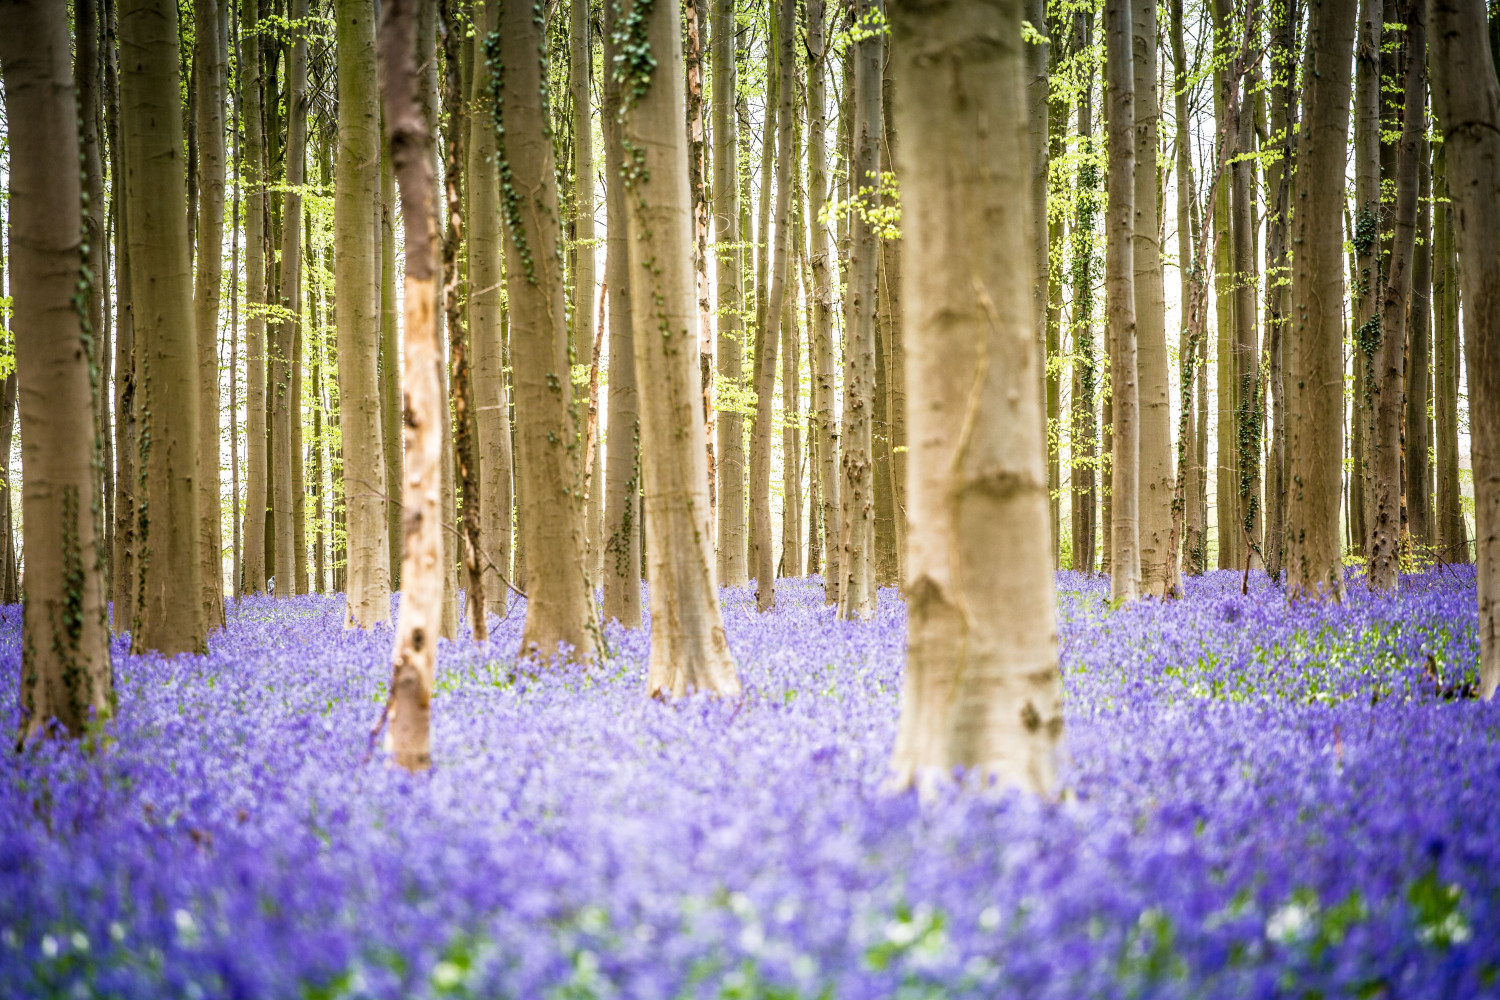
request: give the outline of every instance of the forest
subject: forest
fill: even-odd
[[[814,1000],[985,998],[1475,998],[1500,994],[1500,126],[1500,6],[1493,0],[122,0],[0,1],[0,997]]]

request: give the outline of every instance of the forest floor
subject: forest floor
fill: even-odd
[[[1405,578],[1399,596],[1372,596],[1354,579],[1344,607],[1291,606],[1261,578],[1245,597],[1233,572],[1190,581],[1186,600],[1108,610],[1106,581],[1059,574],[1060,635],[1066,688],[1067,795],[1050,805],[1012,794],[947,794],[927,803],[885,790],[901,683],[905,615],[897,594],[884,592],[873,624],[836,623],[815,582],[782,581],[775,614],[757,616],[749,591],[725,591],[727,629],[746,690],[741,700],[662,703],[645,697],[646,633],[609,629],[611,656],[601,667],[516,671],[523,607],[516,607],[488,644],[443,644],[434,709],[434,770],[412,777],[367,754],[388,677],[389,630],[345,632],[340,598],[243,599],[205,657],[127,657],[117,644],[118,714],[93,761],[58,743],[0,755],[0,996],[152,997],[817,998],[1227,996],[1463,997],[1493,990],[1500,961],[1500,705],[1443,698],[1477,662],[1474,574],[1460,567]],[[16,731],[21,610],[0,610],[0,725]]]

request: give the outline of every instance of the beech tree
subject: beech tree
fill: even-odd
[[[744,341],[741,234],[738,184],[739,164],[735,108],[737,78],[735,60],[735,0],[714,0],[711,31],[713,172],[712,192],[718,301],[717,316],[718,375],[727,386],[743,389]],[[748,582],[745,542],[745,461],[743,417],[737,408],[720,408],[716,414],[717,536],[717,576],[722,585],[743,586]]]
[[[22,447],[22,511],[27,559],[21,671],[22,741],[54,732],[77,737],[105,720],[115,705],[104,582],[104,539],[97,529],[90,502],[96,488],[93,463],[99,445],[91,379],[93,329],[74,292],[88,279],[91,251],[83,236],[82,213],[87,207],[81,182],[78,113],[70,56],[67,9],[51,0],[19,0],[0,5],[0,58],[8,126],[13,311]]]
[[[1056,773],[1055,750],[1063,728],[1056,634],[1040,391],[1030,269],[1016,264],[1027,256],[1029,204],[1016,196],[1028,174],[1020,0],[892,0],[892,48],[897,88],[895,114],[902,137],[903,219],[909,267],[923,279],[911,282],[906,303],[911,437],[907,663],[893,767],[898,785],[944,780],[959,766],[1033,792],[1051,792]]]
[[[246,489],[243,536],[245,553],[244,578],[239,584],[241,593],[261,593],[267,586],[266,544],[266,511],[268,506],[266,399],[266,246],[268,209],[265,185],[266,165],[261,88],[259,0],[242,0],[243,43],[239,63],[240,88],[243,96],[246,140],[242,165],[246,195]]]

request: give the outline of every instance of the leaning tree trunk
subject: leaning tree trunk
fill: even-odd
[[[1131,34],[1134,100],[1133,274],[1138,353],[1139,397],[1139,553],[1142,594],[1161,597],[1173,591],[1178,576],[1168,559],[1173,481],[1164,280],[1162,260],[1158,164],[1160,118],[1156,5],[1154,0],[1134,0],[1131,5]]]
[[[1341,217],[1349,123],[1348,109],[1352,85],[1349,54],[1355,37],[1356,0],[1326,0],[1312,6],[1303,67],[1303,88],[1294,194],[1292,304],[1286,347],[1289,483],[1286,548],[1287,591],[1290,596],[1341,600],[1344,592],[1340,524],[1344,399],[1344,261]]]
[[[625,165],[627,222],[637,382],[652,389],[641,397],[641,452],[647,526],[652,627],[648,687],[652,695],[680,697],[692,691],[730,695],[739,693],[739,682],[726,640],[719,607],[710,529],[701,391],[697,353],[698,319],[692,263],[693,231],[689,199],[683,93],[674,83],[681,77],[680,16],[677,5],[657,3],[628,21],[624,87],[623,140],[629,159]],[[789,37],[792,6],[787,3],[781,21]]]
[[[345,446],[342,473],[346,526],[346,627],[364,627],[391,621],[391,596],[386,508],[388,490],[377,381],[379,324],[376,232],[368,206],[378,198],[380,162],[380,109],[376,82],[374,14],[370,0],[339,0],[336,8],[338,41],[338,152],[335,194],[335,294],[341,434]]]
[[[576,486],[566,321],[562,277],[558,267],[561,238],[554,152],[543,88],[546,77],[545,59],[537,58],[542,35],[530,9],[508,3],[501,7],[498,53],[501,68],[500,111],[504,132],[498,145],[503,211],[510,237],[505,246],[517,426],[518,470],[523,500],[521,526],[528,567],[526,620],[522,648],[547,659],[566,646],[573,657],[592,658],[596,651],[597,631],[584,566],[584,516]]]
[[[894,765],[898,784],[948,780],[959,766],[1039,794],[1052,791],[1063,721],[1057,654],[1040,388],[1030,268],[1016,265],[1028,255],[1027,211],[1016,195],[1028,176],[1020,0],[895,0],[891,48],[896,72],[905,240],[913,276],[907,295],[911,454],[908,596],[910,636]]]
[[[431,697],[444,582],[440,469],[445,408],[441,376],[442,355],[435,308],[438,279],[435,250],[438,234],[435,176],[432,172],[434,139],[420,92],[417,38],[418,0],[385,0],[379,28],[380,96],[393,167],[400,186],[402,215],[406,234],[404,306],[403,403],[406,454],[404,504],[403,591],[393,653],[393,671],[386,714],[396,763],[411,771],[427,769],[431,762],[430,731]]]
[[[718,375],[726,388],[744,391],[744,337],[742,275],[743,258],[738,185],[739,162],[736,129],[735,0],[714,0],[711,48],[713,75],[712,107],[713,167],[712,195],[717,266],[718,311],[717,318]],[[748,581],[746,558],[744,421],[739,400],[732,396],[729,407],[721,406],[716,415],[717,443],[717,574],[721,585],[744,586]]]
[[[127,0],[121,4],[120,22],[123,159],[133,281],[132,290],[140,390],[140,443],[146,494],[139,499],[137,539],[141,575],[138,619],[131,629],[135,651],[157,650],[166,655],[204,650],[205,628],[200,600],[202,567],[197,484],[199,471],[199,392],[188,246],[182,122],[179,116],[160,112],[179,101],[177,5],[169,0]]]
[[[8,121],[13,313],[22,443],[22,512],[27,569],[22,651],[22,740],[47,733],[54,721],[64,733],[76,737],[105,720],[114,702],[103,572],[105,561],[92,503],[97,486],[93,466],[99,449],[92,385],[89,318],[77,290],[88,285],[90,251],[81,232],[83,200],[77,106],[70,62],[67,10],[51,0],[29,0],[0,7],[0,57]]]
[[[623,140],[620,124],[621,83],[612,72],[604,74],[601,93],[607,216],[606,281],[608,288],[609,357],[608,434],[607,440],[604,530],[607,534],[603,578],[603,616],[606,621],[613,619],[630,629],[642,624],[641,604],[640,441],[639,399],[636,377],[626,213],[626,180]],[[618,11],[615,3],[604,4],[602,48],[606,65],[615,65],[617,49],[615,34]],[[739,442],[740,481],[739,518],[743,530],[743,441]],[[744,542],[742,529],[739,538],[739,573],[744,574]],[[721,488],[721,517],[725,513]],[[721,414],[720,432],[726,425]]]
[[[851,620],[869,620],[876,609],[875,571],[873,433],[875,378],[875,323],[879,246],[873,223],[864,212],[850,212],[851,246],[845,309],[846,344],[840,488],[840,568],[839,617]],[[854,77],[851,125],[851,185],[859,198],[872,199],[878,191],[881,168],[879,142],[882,111],[881,71],[883,39],[878,32],[867,32],[853,45]],[[859,0],[856,9],[863,24],[883,18],[884,0]]]
[[[1106,225],[1106,310],[1110,361],[1112,432],[1110,558],[1113,600],[1134,601],[1141,593],[1141,564],[1139,506],[1139,390],[1137,380],[1137,340],[1134,279],[1134,256],[1136,168],[1131,0],[1108,0],[1106,7],[1107,90],[1108,100],[1108,201]]]
[[[259,0],[242,0],[243,47],[240,55],[239,74],[245,120],[244,184],[246,188],[246,487],[243,534],[245,558],[241,593],[261,593],[267,588],[266,542],[267,480],[268,466],[266,412],[266,313],[267,283],[266,250],[267,226],[266,159],[261,82],[262,62],[260,51]]]
[[[772,249],[765,310],[757,344],[756,407],[752,432],[750,520],[750,566],[756,582],[757,607],[761,612],[773,609],[775,602],[775,559],[771,524],[770,481],[773,434],[772,424],[777,353],[785,303],[789,245],[793,124],[792,118],[794,55],[790,0],[778,0],[772,16],[776,17],[777,127],[775,245]]]
[[[218,333],[221,292],[225,189],[224,107],[227,60],[222,47],[221,0],[194,0],[195,51],[194,56],[194,83],[197,99],[199,216],[197,220],[197,266],[194,304],[199,393],[199,437],[200,457],[199,498],[200,552],[202,559],[201,600],[204,623],[209,629],[225,625],[222,555]]]
[[[1404,0],[1407,48],[1401,137],[1398,149],[1393,241],[1381,306],[1372,388],[1376,426],[1371,443],[1373,466],[1368,581],[1375,590],[1395,590],[1399,582],[1402,517],[1401,506],[1402,429],[1408,303],[1411,297],[1419,180],[1417,162],[1421,140],[1426,130],[1425,0]]]
[[[1447,181],[1453,208],[1469,378],[1471,447],[1475,492],[1481,695],[1490,700],[1500,686],[1500,194],[1500,88],[1493,59],[1484,38],[1485,10],[1480,0],[1428,0],[1432,32],[1433,104],[1447,151]]]
[[[500,194],[496,160],[497,136],[495,70],[486,59],[474,69],[468,166],[469,229],[468,234],[469,302],[469,337],[472,351],[480,496],[480,541],[484,574],[484,597],[488,612],[504,617],[507,612],[511,546],[512,464],[510,425],[503,368],[503,287]],[[492,47],[499,14],[499,0],[480,0],[474,15],[481,45],[475,61]]]
[[[835,413],[835,385],[831,248],[824,217],[828,193],[826,141],[826,81],[827,57],[825,0],[808,0],[807,13],[809,152],[809,223],[811,227],[811,265],[813,285],[813,316],[809,353],[813,387],[811,428],[815,439],[816,487],[824,543],[823,568],[825,604],[837,605],[840,579],[839,534],[838,428]]]

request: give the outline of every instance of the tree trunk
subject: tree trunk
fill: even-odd
[[[637,383],[653,390],[641,397],[641,456],[645,487],[652,625],[648,686],[651,695],[678,698],[692,691],[733,695],[740,689],[720,615],[708,513],[707,474],[698,361],[698,316],[692,267],[693,232],[689,194],[683,96],[675,84],[682,72],[680,15],[676,4],[653,4],[626,23],[623,136],[628,158],[625,165],[627,224],[633,315]],[[793,7],[787,3],[781,16],[789,40]]]
[[[573,343],[578,364],[587,367],[595,362],[593,355],[598,318],[594,314],[596,297],[595,191],[590,94],[593,45],[590,35],[589,0],[569,0],[571,23],[569,38],[569,82],[573,115],[574,202],[577,248],[576,257]],[[585,498],[586,567],[592,587],[599,582],[604,562],[602,449],[596,434],[592,453],[581,460],[591,470],[588,477],[594,485]]]
[[[389,494],[383,501],[389,563],[389,587],[393,592],[401,587],[404,529],[402,524],[403,452],[401,369],[398,316],[401,311],[396,302],[396,268],[395,217],[397,206],[395,178],[388,149],[381,141],[380,196],[376,211],[381,256],[379,278],[379,425],[384,455],[386,488]]]
[[[900,587],[904,579],[906,536],[907,475],[906,468],[907,429],[906,422],[907,397],[905,372],[904,321],[902,302],[902,268],[904,244],[898,232],[895,236],[882,239],[878,280],[882,314],[889,320],[882,343],[885,361],[886,434],[890,452],[888,477],[890,482],[895,571],[893,585]],[[893,107],[895,83],[887,61],[882,80],[883,117],[881,161],[893,175],[899,135],[889,109]],[[899,213],[899,192],[893,189],[884,191],[883,205]]]
[[[708,65],[702,37],[708,30],[708,0],[690,0],[682,4],[685,44],[685,109],[692,219],[694,240],[693,253],[698,323],[699,382],[705,426],[705,445],[710,537],[714,538],[716,499],[715,457],[714,328],[712,317],[708,258],[709,198],[707,184],[707,154],[703,86]]]
[[[1287,591],[1291,597],[1342,599],[1344,590],[1339,518],[1343,447],[1344,377],[1344,263],[1341,226],[1351,87],[1349,52],[1355,41],[1356,0],[1326,0],[1311,7],[1302,76],[1303,84],[1294,196],[1291,317],[1287,330],[1286,371],[1289,454],[1286,555]]]
[[[1133,274],[1139,369],[1139,552],[1142,594],[1165,597],[1175,585],[1177,574],[1168,564],[1173,478],[1164,282],[1162,259],[1158,169],[1160,117],[1157,65],[1157,19],[1155,2],[1136,0],[1131,5],[1131,36],[1134,94],[1134,148],[1135,158],[1133,238]]]
[[[90,331],[91,394],[100,454],[100,476],[89,496],[89,510],[106,557],[101,566],[103,584],[107,591],[109,578],[108,508],[112,500],[107,482],[109,426],[106,394],[108,390],[108,327],[106,321],[109,266],[107,250],[99,90],[101,77],[99,60],[100,22],[97,0],[79,0],[75,5],[76,60],[74,66],[80,150],[84,174],[82,192],[83,220],[93,279],[83,291],[87,323]]]
[[[1418,160],[1420,143],[1426,129],[1425,0],[1403,0],[1407,50],[1401,136],[1397,155],[1394,235],[1381,306],[1372,388],[1376,421],[1371,444],[1373,463],[1373,496],[1368,575],[1370,586],[1381,591],[1398,588],[1401,550],[1401,465],[1407,311],[1413,284],[1412,267],[1415,243],[1419,181]]]
[[[1355,203],[1352,238],[1357,272],[1353,280],[1354,367],[1355,371],[1351,449],[1354,460],[1349,479],[1350,528],[1356,554],[1368,555],[1366,436],[1374,391],[1375,352],[1379,342],[1381,277],[1380,266],[1381,102],[1380,55],[1384,22],[1382,0],[1361,0],[1355,49],[1353,166],[1355,177]]]
[[[200,552],[202,559],[201,600],[204,625],[211,629],[225,625],[221,520],[219,379],[218,340],[225,190],[225,158],[224,121],[226,57],[221,47],[220,0],[194,0],[194,84],[197,102],[198,192],[196,287],[194,297],[199,396],[199,436],[200,458],[199,499]]]
[[[1183,33],[1182,0],[1170,0],[1170,31],[1173,56],[1176,163],[1176,211],[1180,307],[1185,313],[1192,298],[1196,270],[1207,264],[1194,258],[1194,250],[1199,240],[1196,211],[1191,150],[1191,132],[1188,105],[1191,70],[1187,62]],[[1180,591],[1182,572],[1197,575],[1206,569],[1204,510],[1198,499],[1202,492],[1203,466],[1199,458],[1198,428],[1190,383],[1183,399],[1188,410],[1181,423],[1184,432],[1179,443],[1184,489],[1184,530],[1181,562],[1167,567],[1169,586],[1174,592]],[[1188,322],[1182,322],[1179,341],[1179,362],[1187,384],[1186,374],[1193,360]],[[1203,387],[1204,368],[1197,367],[1194,373],[1200,392]]]
[[[7,4],[0,16],[0,51],[10,148],[9,191],[12,228],[14,330],[22,432],[22,512],[27,569],[22,656],[22,740],[48,733],[53,719],[65,734],[77,737],[109,716],[114,700],[105,591],[103,539],[93,514],[99,441],[92,389],[88,298],[74,299],[81,281],[88,285],[89,248],[80,234],[79,211],[84,204],[77,107],[70,63],[67,12],[63,5],[45,1]]]
[[[1448,192],[1445,145],[1435,144],[1433,169],[1434,179],[1434,202],[1437,206],[1434,228],[1435,273],[1434,284],[1436,343],[1434,410],[1436,463],[1435,490],[1437,544],[1440,558],[1451,563],[1468,562],[1467,525],[1462,512],[1459,473],[1458,428],[1459,343],[1458,326],[1458,279],[1453,230],[1453,214]]]
[[[1077,130],[1084,152],[1077,171],[1077,215],[1073,231],[1072,316],[1075,361],[1070,434],[1070,463],[1072,467],[1072,568],[1091,575],[1094,571],[1097,527],[1097,499],[1098,425],[1094,407],[1097,363],[1094,355],[1093,310],[1093,285],[1096,274],[1093,240],[1099,196],[1097,166],[1090,147],[1093,141],[1092,88],[1085,88],[1078,98]],[[1092,13],[1080,13],[1074,19],[1074,52],[1082,52],[1092,44]]]
[[[809,223],[811,227],[811,263],[814,301],[809,353],[813,392],[812,404],[816,462],[816,486],[823,536],[823,569],[825,604],[837,605],[840,579],[838,473],[838,428],[834,405],[836,391],[833,330],[834,296],[828,234],[824,220],[828,191],[826,140],[826,76],[827,62],[826,9],[824,0],[809,0],[807,7],[809,154]]]
[[[520,521],[530,573],[527,583],[528,603],[522,649],[547,659],[558,653],[560,644],[569,647],[567,655],[587,659],[595,656],[597,633],[584,567],[584,512],[575,488],[576,460],[569,445],[576,430],[570,415],[570,384],[562,277],[556,267],[561,245],[554,154],[541,88],[546,66],[536,57],[542,36],[531,10],[508,3],[501,8],[498,54],[502,72],[500,99],[504,131],[498,149],[504,217],[511,237],[506,244],[506,270],[510,313],[512,364],[516,388],[517,442],[523,516]]]
[[[754,572],[758,610],[770,611],[775,605],[775,563],[770,504],[770,481],[772,450],[772,425],[777,352],[785,306],[789,251],[793,128],[792,114],[794,77],[794,9],[787,0],[778,0],[772,15],[776,17],[777,111],[777,132],[775,234],[763,322],[757,347],[756,410],[752,432],[750,565]]]
[[[850,258],[845,307],[846,340],[840,495],[841,573],[839,617],[849,620],[869,620],[876,609],[875,572],[873,434],[875,379],[875,316],[879,250],[877,234],[866,212],[850,212]],[[851,107],[851,188],[860,199],[871,199],[879,189],[881,166],[879,142],[882,111],[881,73],[883,38],[878,32],[866,32],[853,46],[854,80]],[[859,0],[856,7],[861,24],[877,23],[884,15],[884,0]]]
[[[111,162],[112,206],[114,214],[113,257],[115,270],[114,449],[117,460],[111,564],[112,627],[117,634],[130,629],[136,605],[138,577],[135,566],[135,500],[138,481],[137,457],[133,320],[128,241],[128,215],[125,202],[123,156],[120,129],[117,43],[114,0],[104,0],[102,19],[106,35],[104,53],[106,124]],[[10,569],[14,561],[14,544],[9,501],[5,502],[7,562],[0,569],[7,593],[16,594]],[[3,419],[7,434],[14,419],[15,386],[10,376],[10,414]],[[9,443],[0,441],[8,469]]]
[[[240,265],[239,248],[242,188],[244,179],[239,136],[244,125],[240,88],[229,83],[226,66],[225,85],[233,95],[233,119],[231,123],[233,170],[234,183],[230,224],[231,240],[230,286],[229,411],[229,429],[231,468],[231,494],[230,511],[232,542],[232,578],[228,592],[237,600],[243,586],[243,566],[242,509],[240,496],[239,407],[239,344],[240,314],[239,283]],[[226,14],[231,30],[231,55],[237,66],[241,57],[235,8],[232,0]]]
[[[1476,0],[1430,0],[1434,108],[1447,150],[1447,181],[1453,210],[1458,276],[1463,300],[1470,403],[1471,454],[1475,488],[1481,695],[1490,700],[1500,685],[1500,245],[1500,85],[1484,33],[1484,6]]]
[[[1235,357],[1236,303],[1234,276],[1231,183],[1220,183],[1214,191],[1212,222],[1215,232],[1216,345],[1216,401],[1215,424],[1217,449],[1215,486],[1216,530],[1218,549],[1217,568],[1238,568],[1243,545],[1240,533],[1241,517],[1237,508],[1238,488],[1238,453],[1235,402],[1237,398]],[[1227,134],[1233,140],[1240,132],[1237,121],[1230,121],[1230,90],[1237,84],[1217,62],[1213,75],[1215,118],[1220,134]],[[1212,0],[1210,5],[1215,38],[1214,49],[1220,63],[1228,63],[1225,48],[1232,33],[1228,0]],[[1231,157],[1240,151],[1232,145]]]
[[[1297,117],[1293,94],[1296,69],[1296,44],[1300,13],[1295,2],[1273,13],[1271,63],[1272,72],[1270,134],[1273,157],[1266,167],[1269,208],[1267,234],[1266,349],[1269,360],[1269,387],[1271,399],[1271,442],[1267,468],[1265,552],[1267,572],[1273,581],[1282,579],[1286,540],[1287,469],[1286,438],[1286,342],[1288,321],[1290,248],[1288,237],[1292,208],[1291,198]]]
[[[131,261],[139,278],[132,288],[141,363],[140,438],[146,490],[139,512],[138,543],[142,565],[138,620],[131,629],[135,651],[157,650],[165,655],[204,650],[206,629],[199,599],[183,600],[183,594],[200,595],[202,566],[199,528],[199,398],[185,204],[186,179],[179,154],[184,139],[181,118],[159,113],[162,107],[174,107],[179,95],[177,6],[167,0],[127,0],[121,7],[122,131]]]
[[[241,0],[243,39],[239,70],[241,94],[244,105],[246,146],[243,167],[246,192],[246,492],[243,529],[245,562],[241,593],[264,593],[267,583],[265,516],[268,508],[266,398],[266,221],[267,215],[266,166],[261,75],[259,0]],[[125,412],[118,400],[117,411]]]
[[[1134,247],[1137,230],[1135,200],[1137,162],[1136,158],[1131,0],[1107,0],[1106,22],[1109,166],[1106,253],[1106,289],[1111,388],[1110,403],[1112,420],[1110,553],[1113,600],[1130,602],[1140,596],[1142,575],[1139,508],[1140,465],[1139,460],[1140,427],[1134,270]],[[1148,191],[1154,205],[1154,169]],[[1157,238],[1153,225],[1150,239]]]
[[[430,727],[432,685],[443,589],[442,524],[440,471],[444,402],[441,376],[442,356],[435,309],[437,277],[435,258],[438,224],[432,151],[434,139],[420,92],[418,34],[419,0],[385,0],[379,28],[380,96],[393,167],[400,185],[402,214],[406,236],[404,315],[405,320],[403,406],[406,435],[403,573],[405,583],[395,637],[392,680],[386,714],[396,763],[410,771],[424,770],[431,764]]]
[[[1410,311],[1409,349],[1407,361],[1404,419],[1405,456],[1403,481],[1408,515],[1409,540],[1426,556],[1434,543],[1431,488],[1432,338],[1432,270],[1433,256],[1431,152],[1424,125],[1417,158],[1420,177],[1416,239]]]
[[[717,450],[715,465],[717,476],[717,575],[721,585],[746,586],[744,421],[738,396],[744,389],[744,339],[742,275],[743,259],[738,181],[739,165],[736,120],[735,12],[733,0],[714,0],[711,37],[713,146],[713,213],[716,244],[718,309],[717,320],[718,375],[726,388],[737,390],[726,407],[722,399],[716,416]]]
[[[908,659],[893,767],[899,785],[946,781],[959,766],[1038,794],[1052,791],[1063,720],[1056,643],[1037,349],[1030,269],[1014,265],[1027,256],[1031,234],[1015,197],[1028,171],[1020,1],[940,0],[938,5],[899,0],[892,4],[897,119],[904,141],[900,148],[906,254],[922,280],[912,282],[908,297],[911,505]]]
[[[337,8],[339,120],[337,179],[334,195],[335,223],[335,294],[341,434],[345,446],[342,476],[346,525],[346,627],[362,627],[391,621],[391,594],[386,509],[388,492],[377,369],[380,330],[376,233],[368,207],[378,198],[380,163],[380,113],[375,60],[375,18],[370,0],[339,0]]]

